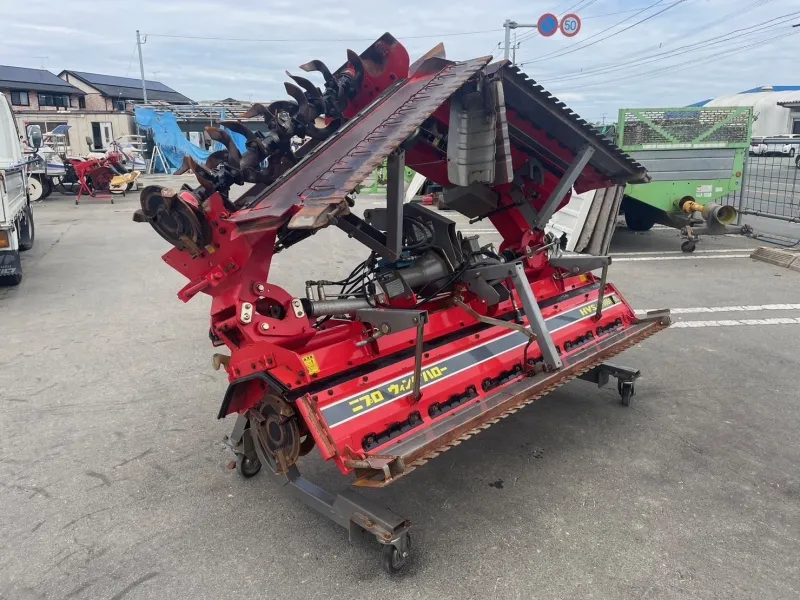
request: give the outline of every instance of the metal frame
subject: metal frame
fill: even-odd
[[[411,526],[410,521],[397,515],[388,509],[360,494],[351,487],[334,494],[303,477],[296,465],[292,465],[283,477],[283,485],[296,498],[304,504],[348,530],[350,542],[354,539],[356,532],[367,532],[375,536],[381,544],[395,546],[402,556],[407,556],[410,550],[408,532]],[[237,418],[232,432],[225,442],[237,456],[242,454],[252,459],[256,456],[252,439],[249,433],[247,416],[239,414]]]
[[[617,378],[620,383],[633,383],[641,374],[640,370],[610,362],[606,362],[599,365],[580,375],[579,378],[596,384],[601,388],[608,384],[611,377]]]

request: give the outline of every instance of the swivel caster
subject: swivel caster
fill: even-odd
[[[409,533],[405,533],[400,539],[397,546],[393,544],[385,544],[382,549],[381,560],[382,567],[385,572],[390,575],[395,575],[402,571],[407,563],[410,556],[411,542],[411,538]]]
[[[623,406],[629,406],[630,404],[631,397],[635,394],[635,390],[633,381],[618,381],[618,391],[621,397],[621,402]]]
[[[692,253],[696,249],[696,245],[694,241],[689,240],[685,241],[681,244],[681,250],[685,253]]]
[[[244,454],[238,454],[236,461],[236,469],[239,474],[240,475],[245,478],[250,478],[256,475],[261,470],[261,463],[257,457],[250,458]]]

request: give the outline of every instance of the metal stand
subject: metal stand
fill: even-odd
[[[155,144],[154,148],[153,153],[148,164],[146,168],[146,174],[152,174],[155,172],[156,164],[156,160],[160,159],[165,172],[165,173],[169,174],[168,168],[168,164],[159,145]]]
[[[334,494],[304,478],[295,464],[283,475],[284,485],[293,496],[322,515],[348,530],[351,542],[356,533],[366,532],[372,534],[382,546],[382,566],[390,575],[399,572],[405,565],[410,555],[410,521],[401,517],[350,488]],[[247,418],[243,415],[238,415],[232,432],[225,442],[237,456],[237,469],[244,477],[251,477],[257,473],[260,466],[249,431]],[[252,466],[243,472],[240,465],[248,463]]]
[[[640,370],[608,362],[597,366],[579,376],[579,378],[596,384],[600,387],[604,387],[609,381],[611,377],[616,377],[618,385],[618,391],[621,397],[621,403],[625,406],[629,406],[631,397],[635,394],[634,382],[640,375]]]

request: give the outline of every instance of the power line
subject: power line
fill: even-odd
[[[553,82],[570,81],[605,74],[623,69],[627,69],[631,66],[637,66],[691,52],[697,51],[699,46],[710,46],[729,42],[744,37],[761,34],[765,31],[780,27],[793,20],[800,11],[791,13],[743,28],[670,50],[646,56],[629,61],[612,64],[592,69],[563,74],[547,82]],[[780,22],[767,25],[769,22],[780,20]],[[738,35],[733,35],[739,32],[745,32]],[[753,29],[756,31],[746,31]]]
[[[207,41],[209,40],[218,41],[252,42],[269,43],[277,43],[300,42],[304,43],[315,42],[323,43],[334,42],[356,42],[375,41],[376,37],[364,38],[331,38],[321,39],[315,38],[267,39],[245,38],[236,38],[163,34],[148,33],[143,35],[155,37],[183,39]],[[503,28],[492,29],[462,32],[404,36],[394,36],[398,39],[414,39],[435,38],[459,36],[498,32],[503,30]]]
[[[624,80],[625,83],[639,81],[657,76],[665,72],[679,72],[687,69],[686,68],[709,62],[715,59],[728,56],[753,48],[771,44],[783,38],[794,35],[800,34],[800,31],[797,31],[778,36],[771,35],[762,40],[758,40],[750,44],[727,49],[721,52],[707,56],[701,57],[693,61],[679,63],[665,66],[665,67],[637,75],[628,76]],[[591,89],[600,86],[607,86],[611,82],[607,79],[591,83],[581,84],[581,90]],[[618,79],[612,79],[616,86],[620,83]],[[544,80],[543,83],[549,83]]]
[[[138,45],[136,42],[133,47],[131,55],[128,66],[126,70],[125,77],[127,77],[129,73]]]
[[[641,49],[624,55],[618,58],[622,59],[633,56],[641,56],[642,52],[648,52],[652,50],[659,50],[675,41],[683,41],[689,38],[694,37],[705,30],[712,29],[718,25],[728,21],[745,13],[765,5],[774,0],[757,0],[746,6],[738,8],[716,20],[706,24],[701,27],[696,27],[691,32],[675,36],[657,45],[652,46],[646,49]]]

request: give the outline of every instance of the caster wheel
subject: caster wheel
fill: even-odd
[[[695,242],[687,240],[681,244],[681,250],[685,253],[691,253],[695,251],[696,246]]]
[[[261,462],[256,458],[249,458],[243,454],[238,454],[236,462],[236,469],[239,474],[240,475],[245,478],[250,478],[256,475],[261,470]]]
[[[621,401],[622,405],[626,407],[630,405],[630,401],[635,392],[633,382],[624,382],[620,381],[618,384],[618,390],[621,397]]]
[[[402,553],[396,546],[389,544],[384,545],[382,550],[381,561],[383,570],[390,575],[395,575],[402,571],[407,563],[410,556],[411,542],[410,534],[406,533],[406,550]]]

